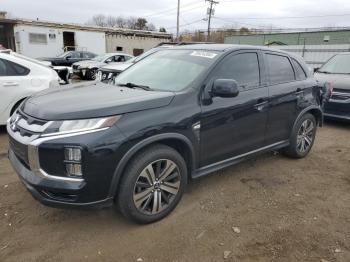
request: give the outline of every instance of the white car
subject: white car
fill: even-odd
[[[59,77],[53,69],[44,65],[38,61],[18,54],[9,50],[1,51],[0,52],[0,125],[5,125],[7,120],[24,99],[39,91],[52,87],[59,87]]]

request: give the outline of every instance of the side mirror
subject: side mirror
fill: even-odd
[[[67,57],[64,59],[69,60],[71,59],[71,56],[65,56]]]
[[[316,68],[314,68],[314,73],[315,73],[321,68],[318,67]]]
[[[239,92],[238,84],[237,81],[230,79],[216,79],[213,84],[212,87],[211,92],[211,96],[215,97],[221,97],[225,98],[234,97],[238,96]]]

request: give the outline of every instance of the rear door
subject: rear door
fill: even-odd
[[[296,78],[292,63],[288,56],[280,53],[266,52],[264,55],[264,60],[268,74],[269,104],[268,123],[266,135],[266,144],[272,144],[289,139],[290,134],[292,129],[297,111],[297,104],[298,100],[303,94],[305,86],[302,80],[298,81]]]
[[[233,79],[238,82],[240,92],[237,97],[231,98],[226,98],[214,97],[209,105],[202,105],[201,129],[201,166],[204,166],[249,152],[264,146],[265,131],[267,120],[267,106],[268,93],[267,88],[264,84],[264,76],[262,69],[259,65],[259,52],[253,50],[236,52],[225,57],[217,66],[209,77],[211,83],[216,79]]]
[[[29,75],[30,71],[29,69],[18,64],[3,58],[0,58],[0,95],[1,93],[0,102],[0,109],[1,119],[5,119],[9,117],[9,113],[8,113],[15,104],[17,102],[22,98],[26,91],[25,87],[26,88],[30,88],[31,86]]]

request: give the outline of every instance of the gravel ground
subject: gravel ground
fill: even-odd
[[[273,153],[265,154],[254,159],[197,180],[190,184],[186,194],[174,212],[164,220],[151,225],[141,226],[129,223],[112,209],[96,210],[64,210],[45,207],[34,200],[21,183],[11,168],[6,156],[8,144],[6,132],[3,128],[0,132],[0,261],[176,261],[314,261],[321,262],[341,261],[350,262],[350,125],[337,123],[327,123],[323,128],[319,129],[314,148],[307,158],[300,160],[292,160]]]

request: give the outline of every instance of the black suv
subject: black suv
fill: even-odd
[[[53,206],[107,206],[115,203],[124,215],[140,223],[154,222],[168,215],[178,203],[189,180],[203,176],[263,152],[280,149],[286,154],[294,158],[302,158],[308,154],[314,142],[317,126],[322,124],[321,91],[303,61],[287,53],[258,47],[223,45],[192,45],[160,50],[130,67],[116,78],[115,86],[99,83],[86,83],[79,86],[44,91],[26,100],[8,122],[7,129],[10,136],[9,159],[22,181],[35,198],[45,204]]]

